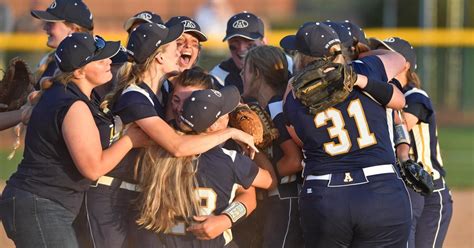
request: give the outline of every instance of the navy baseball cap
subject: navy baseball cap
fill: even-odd
[[[93,18],[92,14],[89,9],[86,5],[82,0],[56,0],[45,10],[47,11],[33,10],[31,11],[31,15],[36,18],[44,21],[51,22],[62,22],[66,21],[69,22],[74,23],[89,30],[93,30]]]
[[[145,62],[149,56],[150,56],[162,45],[166,44],[175,40],[180,37],[183,32],[184,28],[181,24],[169,27],[169,28],[162,24],[152,23],[144,23],[133,29],[129,36],[129,39],[126,48],[128,53],[133,59],[136,63],[140,64]]]
[[[295,50],[309,56],[316,57],[331,56],[330,49],[333,45],[341,43],[337,34],[332,28],[327,25],[323,23],[315,22],[317,23],[312,22],[306,23],[301,26],[295,35],[289,35],[283,38],[280,42],[281,47],[287,50]]]
[[[404,56],[406,60],[410,63],[410,70],[413,71],[417,69],[417,60],[415,51],[412,45],[407,41],[401,38],[397,37],[391,37],[384,40],[380,40],[376,38],[371,38],[369,39],[370,43],[370,46],[374,49],[376,49],[380,47],[380,46],[384,47],[389,50],[397,52]]]
[[[202,32],[200,27],[198,23],[192,19],[186,16],[175,16],[168,20],[165,25],[169,27],[181,23],[184,27],[184,31],[185,33],[189,33],[194,36],[201,42],[207,41],[208,39],[204,33]]]
[[[367,41],[366,36],[364,30],[359,26],[348,20],[346,20],[340,24],[346,28],[349,33],[349,34],[355,42],[359,42],[368,46],[369,44],[368,39]]]
[[[233,16],[227,21],[226,35],[223,40],[224,41],[232,38],[237,36],[252,40],[262,39],[264,36],[264,25],[262,20],[254,14],[244,11]]]
[[[340,23],[331,21],[327,20],[329,21],[322,22],[332,28],[337,34],[340,40],[342,45],[347,48],[352,46],[353,44],[353,39],[346,27],[345,27]]]
[[[232,86],[227,86],[219,90],[210,89],[194,91],[188,99],[184,102],[182,114],[180,116],[181,121],[189,126],[193,130],[198,133],[204,131],[214,123],[220,117],[233,111],[238,105],[240,101],[240,93],[237,87],[230,85]]]
[[[136,22],[148,23],[151,23],[164,24],[164,23],[160,15],[153,13],[149,11],[143,11],[136,14],[132,17],[127,20],[124,24],[124,28],[127,32]]]
[[[113,42],[109,41],[106,41],[99,36],[94,36],[88,33],[73,33],[64,38],[57,48],[55,54],[55,59],[57,64],[61,71],[66,72],[71,72],[91,62],[113,57],[120,51],[120,42],[118,41]]]

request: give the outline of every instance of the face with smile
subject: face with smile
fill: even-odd
[[[101,85],[111,80],[112,79],[111,66],[111,58],[106,58],[108,59],[104,59],[96,61],[91,62],[84,66],[82,69],[86,79],[92,84],[96,86]]]
[[[163,52],[161,52],[156,56],[161,56],[161,57],[163,61],[163,69],[164,73],[167,73],[175,71],[179,71],[179,61],[181,54],[179,50],[177,48],[177,44],[176,39],[175,41],[169,42],[166,47],[165,47]]]
[[[243,66],[245,56],[250,49],[256,46],[264,45],[263,41],[258,39],[256,40],[251,40],[238,36],[228,39],[228,43],[229,49],[231,53],[231,57],[238,68],[242,70]]]
[[[182,114],[184,101],[195,91],[200,90],[204,90],[205,88],[204,87],[196,86],[182,86],[178,84],[177,84],[173,90],[171,101],[171,107],[173,114],[173,116],[177,124],[179,125],[181,121],[179,117]]]
[[[185,71],[183,70],[189,69],[194,65],[196,64],[197,60],[200,50],[200,43],[198,39],[194,36],[189,33],[184,33],[176,40],[177,46],[178,51],[179,50],[180,54],[179,63],[180,71]]]
[[[68,35],[73,32],[72,28],[68,27],[64,22],[44,22],[43,27],[43,29],[46,33],[48,35],[47,46],[53,48],[57,48],[60,42]]]

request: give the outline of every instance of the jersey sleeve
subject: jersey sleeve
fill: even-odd
[[[434,112],[434,108],[433,110],[432,104],[429,98],[423,94],[419,93],[414,93],[405,97],[406,99],[406,104],[404,108],[404,111],[414,115],[421,121],[426,123],[432,115]]]
[[[353,67],[355,71],[359,74],[361,74],[371,78],[377,79],[386,82],[388,81],[386,73],[385,68],[382,62],[377,56],[373,55],[372,56],[368,56],[352,62]]]
[[[235,153],[235,158],[233,162],[234,164],[233,168],[236,181],[236,183],[240,184],[241,185],[246,189],[250,187],[255,179],[258,173],[258,166],[248,157],[234,151]]]
[[[277,145],[279,145],[285,141],[289,139],[291,139],[291,137],[288,132],[286,126],[287,122],[283,113],[279,113],[273,120],[273,122],[276,128],[278,129],[279,135],[278,139],[275,141]]]
[[[283,106],[284,120],[287,122],[284,124],[289,126],[293,124],[296,119],[296,113],[298,102],[295,98],[291,92],[287,95],[285,102]]]
[[[138,92],[131,91],[126,93],[122,95],[113,107],[112,112],[116,115],[120,116],[124,124],[128,124],[141,119],[154,116],[159,116],[154,106],[149,98],[142,94]]]

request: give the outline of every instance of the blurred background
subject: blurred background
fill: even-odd
[[[264,20],[266,27],[266,36],[270,44],[277,46],[281,38],[288,34],[294,34],[298,26],[307,21],[342,21],[348,19],[363,27],[368,37],[386,38],[392,36],[402,37],[415,46],[418,58],[418,73],[421,78],[423,89],[427,91],[434,103],[437,113],[441,150],[447,170],[447,180],[453,191],[454,204],[455,210],[445,247],[474,247],[474,155],[474,0],[264,0],[84,0],[94,15],[94,33],[111,40],[121,40],[125,45],[126,35],[122,24],[131,16],[143,10],[149,10],[160,15],[165,21],[176,15],[186,15],[195,19],[209,37],[209,41],[204,43],[199,65],[209,70],[229,54],[227,46],[223,41],[227,19],[234,14],[246,10],[258,15]],[[0,69],[4,68],[9,59],[18,56],[26,60],[30,66],[34,70],[41,57],[49,51],[41,22],[31,17],[30,9],[44,10],[51,4],[52,0],[0,0]],[[6,180],[15,169],[23,153],[19,150],[13,160],[5,159],[13,146],[14,138],[12,129],[0,132],[0,182]]]

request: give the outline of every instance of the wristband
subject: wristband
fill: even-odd
[[[226,215],[231,221],[233,226],[240,221],[245,217],[247,213],[247,209],[245,205],[243,203],[239,202],[231,202],[228,207],[222,211],[222,214]]]
[[[363,90],[368,93],[377,101],[382,105],[385,106],[389,103],[392,97],[394,89],[393,88],[392,84],[391,84],[381,81],[374,79],[368,77],[367,79],[368,81],[366,86]]]
[[[395,126],[394,139],[395,147],[396,147],[401,144],[406,144],[410,145],[410,138],[406,126],[402,124],[398,124],[396,125]]]
[[[389,83],[394,85],[402,92],[403,92],[403,88],[400,82],[395,78],[394,78],[390,81],[389,82]]]

